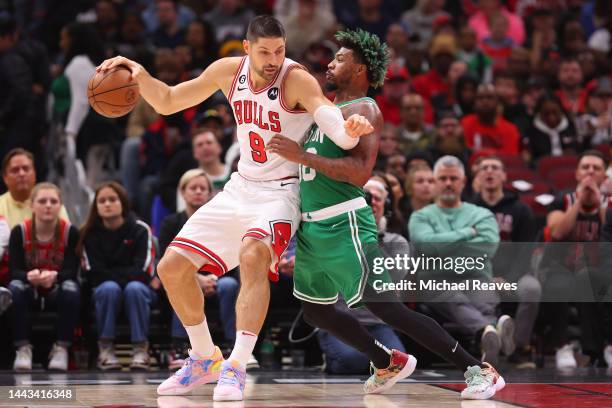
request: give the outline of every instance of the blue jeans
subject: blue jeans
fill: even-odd
[[[219,303],[219,308],[220,320],[223,328],[225,341],[234,341],[236,332],[236,320],[235,305],[238,294],[239,284],[236,278],[230,276],[226,276],[218,279],[216,290]],[[187,339],[188,336],[181,322],[174,311],[172,312],[171,337],[178,339]]]
[[[320,347],[326,358],[326,368],[329,373],[336,374],[361,374],[367,371],[369,366],[370,360],[366,355],[347,345],[326,331],[320,330],[317,334]],[[381,343],[390,349],[396,349],[405,353],[405,348],[396,334],[388,325],[381,324],[370,326],[365,326],[368,332]]]
[[[57,331],[57,342],[64,346],[69,346],[72,342],[74,331],[78,321],[80,306],[80,288],[77,282],[73,280],[66,280],[49,293],[44,296],[44,306],[57,309],[58,318],[56,327]],[[35,303],[35,290],[28,284],[20,280],[14,280],[10,282],[8,287],[12,294],[13,301],[12,308],[12,324],[15,346],[18,347],[29,343],[30,314],[30,310]]]
[[[146,342],[148,337],[151,309],[157,301],[157,293],[147,285],[138,281],[130,281],[123,290],[119,284],[113,281],[105,281],[94,289],[93,298],[97,322],[98,334],[99,339],[104,340],[114,340],[116,332],[116,321],[122,301],[123,301],[126,314],[130,325],[131,333],[131,343],[138,343]]]

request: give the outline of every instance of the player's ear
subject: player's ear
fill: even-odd
[[[249,54],[249,45],[250,45],[248,40],[246,39],[244,39],[243,42],[243,47],[245,51],[246,54]]]

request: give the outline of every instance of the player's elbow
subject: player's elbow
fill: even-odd
[[[352,177],[351,178],[350,182],[355,185],[361,187],[365,185],[368,182],[370,175],[366,173],[362,173],[364,174],[357,174]]]

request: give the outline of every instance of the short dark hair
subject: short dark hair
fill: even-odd
[[[2,176],[6,175],[7,168],[12,158],[16,156],[22,155],[26,156],[34,165],[34,157],[32,153],[22,148],[14,148],[7,153],[4,157],[2,161]]]
[[[505,171],[505,164],[503,160],[498,156],[494,154],[489,154],[491,155],[482,156],[478,158],[476,162],[477,162],[478,165],[482,164],[483,161],[488,160],[493,160],[499,162],[501,165],[503,170]]]
[[[607,169],[609,162],[608,158],[600,151],[595,149],[591,149],[583,152],[578,156],[578,163],[580,163],[583,158],[588,156],[600,158],[603,161],[604,165],[604,169]]]
[[[277,38],[279,37],[286,38],[285,30],[281,22],[273,16],[267,15],[259,15],[252,19],[248,26],[246,37],[248,41],[255,42],[261,37],[268,38]]]

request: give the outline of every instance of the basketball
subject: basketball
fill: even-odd
[[[104,116],[110,118],[116,118],[127,114],[133,109],[139,98],[139,87],[137,82],[131,78],[131,72],[124,66],[119,66],[105,72],[96,72],[90,79],[88,85],[88,99],[91,106],[95,111]]]

